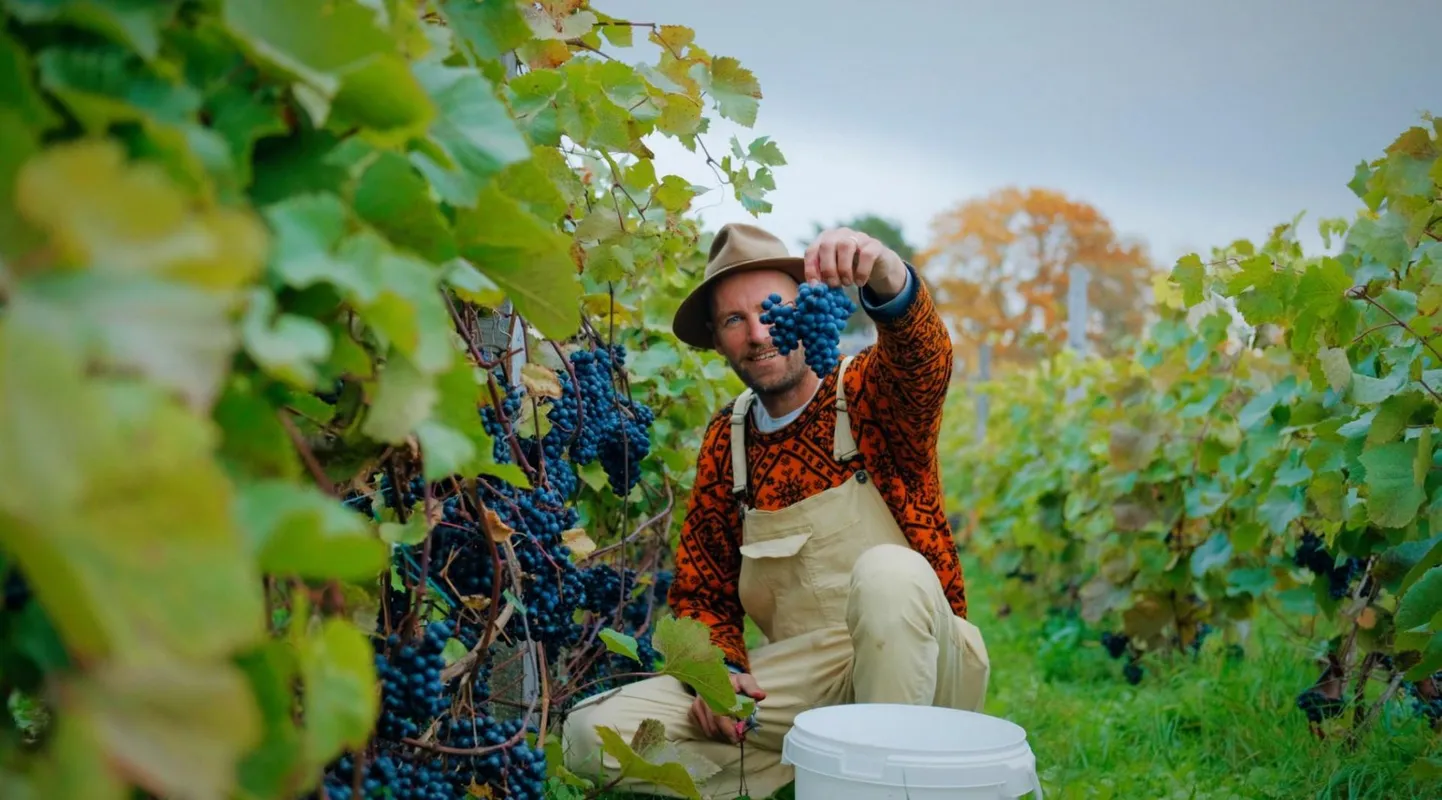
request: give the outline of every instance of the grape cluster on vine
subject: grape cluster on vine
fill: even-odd
[[[1293,557],[1293,563],[1317,575],[1327,577],[1329,596],[1334,600],[1340,600],[1348,596],[1356,580],[1363,572],[1363,560],[1349,556],[1339,564],[1320,538],[1310,531],[1305,531],[1302,536]]]
[[[806,362],[809,368],[820,377],[824,377],[835,369],[840,360],[839,341],[847,320],[857,308],[842,288],[807,283],[799,287],[797,297],[793,303],[786,303],[779,294],[773,294],[763,301],[761,321],[770,326],[773,345],[783,357],[800,348],[804,348]]]

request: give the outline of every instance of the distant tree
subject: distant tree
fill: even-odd
[[[1071,266],[1078,263],[1089,270],[1087,336],[1097,352],[1110,353],[1129,335],[1138,335],[1144,322],[1154,266],[1141,244],[1121,241],[1106,218],[1094,206],[1051,190],[1006,188],[963,203],[937,216],[932,223],[933,240],[915,257],[919,269],[936,292],[939,310],[953,331],[959,356],[974,364],[977,348],[990,337],[995,364],[1032,362],[1065,346],[1067,330],[1067,299]]]
[[[916,255],[915,248],[907,242],[899,224],[893,220],[873,214],[864,214],[829,225],[813,223],[812,237],[798,243],[803,251],[811,242],[814,237],[830,227],[846,227],[864,233],[881,241],[908,262],[912,262]],[[857,312],[850,319],[842,335],[870,335],[874,328],[871,318],[864,313]],[[859,306],[859,293],[854,287],[847,290],[848,296]]]

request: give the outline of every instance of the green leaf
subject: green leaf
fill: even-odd
[[[409,360],[399,353],[393,351],[379,377],[379,384],[361,430],[367,436],[378,441],[399,444],[430,416],[440,396],[433,377],[423,373]]]
[[[1380,379],[1353,372],[1351,399],[1359,405],[1373,405],[1381,403],[1401,390],[1408,383],[1408,376],[1405,370],[1394,369],[1385,377]]]
[[[202,665],[153,658],[143,663],[110,663],[93,670],[66,693],[74,704],[68,711],[83,720],[95,733],[111,768],[164,796],[220,799],[232,796],[239,763],[245,753],[260,742],[261,720],[246,678],[236,667],[221,661]],[[200,594],[181,601],[196,604]]]
[[[458,357],[451,316],[440,290],[441,269],[404,253],[390,251],[383,241],[368,233],[362,233],[348,241],[342,251],[347,258],[374,265],[373,269],[384,277],[381,293],[371,301],[359,304],[362,317],[381,334],[385,342],[400,351],[422,372],[432,374],[447,369]]]
[[[1409,391],[1388,397],[1381,403],[1367,436],[1367,444],[1372,445],[1384,444],[1398,438],[1405,431],[1412,416],[1426,401],[1419,391]]]
[[[305,723],[304,740],[307,762],[318,770],[340,755],[343,749],[358,750],[366,744],[379,712],[379,700],[373,650],[362,633],[346,621],[332,618],[325,621],[320,629],[303,640],[299,655],[304,684]]]
[[[1225,566],[1232,556],[1232,545],[1226,534],[1220,532],[1212,535],[1192,553],[1191,562],[1192,574],[1199,579],[1208,572],[1219,567]]]
[[[194,659],[228,652],[264,635],[261,580],[230,517],[231,488],[211,454],[213,443],[209,423],[168,402],[162,393],[131,386],[103,391],[81,381],[78,363],[35,337],[16,338],[8,326],[0,335],[0,386],[7,387],[0,403],[0,453],[24,454],[0,490],[8,524],[0,525],[0,542],[30,573],[48,576],[34,587],[73,652],[85,659],[109,654],[140,659],[170,652]]]
[[[415,65],[416,75],[440,111],[428,130],[434,150],[422,149],[411,152],[411,161],[429,180],[441,198],[455,206],[473,208],[481,191],[507,166],[524,161],[531,156],[530,145],[522,135],[504,104],[484,77],[471,70],[427,63]]]
[[[82,140],[53,146],[31,159],[19,174],[16,187],[16,208],[39,229],[46,233],[59,263],[112,272],[169,278],[209,289],[232,289],[249,283],[261,270],[267,245],[264,229],[249,212],[195,203],[181,194],[156,164],[141,162],[127,163],[118,143],[108,140]]]
[[[59,115],[47,105],[45,99],[35,86],[34,75],[35,65],[30,53],[6,32],[0,30],[0,109],[5,109],[14,114],[13,121],[7,121],[7,128],[17,134],[22,130],[40,132],[48,130],[61,122]],[[6,182],[5,187],[8,192],[9,186]]]
[[[366,128],[367,136],[378,141],[399,141],[425,130],[437,112],[389,33],[378,26],[375,10],[353,0],[227,0],[224,6],[224,23],[256,60],[295,82],[296,96],[317,126],[327,124],[333,111],[350,123]]]
[[[7,0],[5,6],[17,19],[27,24],[60,22],[87,29],[128,46],[148,60],[156,57],[160,42],[160,30],[170,22],[179,4],[179,0]]]
[[[1442,611],[1442,566],[1434,566],[1425,573],[1402,597],[1398,607],[1394,622],[1397,632],[1406,632],[1427,626],[1438,613]]]
[[[1421,660],[1404,674],[1405,679],[1417,682],[1424,681],[1442,667],[1442,631],[1438,631],[1430,638],[1423,652]],[[1440,762],[1438,766],[1442,766]]]
[[[493,185],[484,190],[475,209],[463,211],[456,223],[456,232],[463,256],[506,292],[518,312],[548,338],[559,340],[568,338],[580,328],[579,306],[582,290],[569,250],[568,239],[504,195]]]
[[[380,538],[388,544],[413,546],[422,544],[429,532],[429,526],[423,515],[415,514],[406,523],[392,522],[384,522],[379,527]]]
[[[1353,373],[1351,364],[1345,349],[1341,348],[1324,348],[1318,352],[1318,356],[1323,372],[1333,390],[1339,393],[1344,392],[1352,383]]]
[[[388,553],[387,544],[376,537],[363,517],[315,489],[281,481],[262,481],[243,486],[236,502],[236,515],[262,570],[268,574],[323,580],[332,578],[350,581],[370,580],[385,570]]]
[[[639,663],[640,659],[637,640],[633,637],[619,632],[607,626],[599,632],[598,637],[610,652],[625,656]]]
[[[1205,267],[1199,255],[1192,252],[1178,259],[1171,274],[1171,279],[1177,283],[1183,291],[1183,303],[1189,307],[1200,303],[1204,298],[1204,282],[1206,274]]]
[[[690,208],[691,202],[697,193],[696,188],[686,180],[676,175],[666,175],[653,193],[655,200],[668,210],[674,213],[680,213]]]
[[[693,69],[693,77],[715,98],[719,114],[748,128],[755,124],[759,104],[762,94],[759,84],[751,71],[743,67],[737,59],[730,57],[716,57],[707,69],[699,65]]]
[[[626,743],[614,729],[603,726],[596,726],[596,731],[600,738],[604,752],[617,759],[622,777],[668,789],[681,797],[702,800],[694,781],[683,764],[676,761],[660,764],[651,763]]]
[[[332,343],[330,332],[325,326],[311,318],[292,314],[275,314],[275,295],[264,289],[258,288],[252,291],[249,305],[242,323],[242,333],[246,351],[267,374],[297,387],[311,389],[316,387],[318,379],[317,365],[324,363],[331,355]]]
[[[497,59],[507,52],[513,50],[531,39],[532,33],[520,11],[517,3],[506,0],[487,0],[481,3],[474,0],[440,0],[437,5],[447,22],[475,51],[477,56],[483,59]]]
[[[1415,475],[1414,466],[1419,450],[1418,440],[1407,440],[1369,449],[1358,458],[1366,471],[1364,483],[1368,493],[1367,500],[1368,519],[1374,524],[1388,528],[1401,528],[1413,519],[1425,498],[1422,482]]]
[[[653,633],[653,645],[664,661],[663,673],[675,677],[693,688],[714,712],[738,718],[748,716],[755,703],[734,690],[725,664],[723,650],[711,642],[710,627],[696,619],[667,616],[657,620]]]
[[[1375,260],[1378,264],[1390,269],[1407,263],[1409,248],[1405,240],[1406,219],[1393,211],[1389,210],[1381,213],[1378,219],[1363,217],[1354,222],[1346,237],[1344,247],[1349,250],[1355,250]]]
[[[401,155],[387,151],[379,155],[364,172],[357,185],[353,202],[356,214],[384,234],[394,243],[434,262],[443,262],[456,256],[456,246],[447,221],[434,200],[430,197],[428,184]]]
[[[47,336],[73,352],[117,370],[135,370],[158,384],[178,391],[196,408],[208,408],[219,392],[238,340],[228,315],[236,304],[234,295],[138,276],[99,272],[50,274],[30,280],[13,297],[12,315],[33,334]]]

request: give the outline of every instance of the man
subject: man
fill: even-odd
[[[725,225],[714,238],[704,279],[680,305],[672,325],[679,340],[721,353],[748,388],[712,418],[704,435],[668,601],[675,614],[705,621],[727,660],[735,689],[756,699],[758,727],[748,733],[732,719],[719,718],[681,683],[667,676],[644,680],[578,705],[564,725],[568,767],[610,783],[619,765],[602,752],[596,726],[612,727],[627,741],[644,719],[658,719],[692,764],[713,764],[697,783],[704,798],[766,797],[793,778],[792,768],[779,760],[782,740],[798,712],[815,707],[854,702],[909,703],[981,710],[990,666],[981,633],[966,618],[966,598],[958,555],[942,504],[937,444],[953,361],[950,339],[925,285],[900,256],[872,237],[843,227],[822,232],[801,257],[789,256],[782,241],[753,225]],[[802,349],[782,357],[772,345],[761,305],[773,293],[791,301],[805,281],[860,288],[862,310],[876,322],[878,343],[821,379],[807,367]],[[743,618],[749,614],[769,641],[750,653],[743,640]],[[624,789],[667,793],[654,787],[623,782]]]

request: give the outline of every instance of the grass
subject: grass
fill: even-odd
[[[1442,734],[1434,733],[1401,704],[1392,704],[1352,751],[1340,745],[1346,722],[1331,721],[1326,741],[1315,738],[1293,701],[1317,676],[1309,643],[1297,639],[1273,618],[1258,619],[1245,659],[1229,659],[1221,636],[1210,637],[1197,656],[1145,660],[1142,683],[1132,687],[1121,676],[1123,662],[1110,659],[1097,642],[1097,633],[1074,620],[1025,618],[1017,613],[1000,620],[986,603],[973,601],[972,617],[986,634],[994,671],[985,712],[1015,721],[1027,730],[1048,800],[1108,799],[1209,800],[1304,798],[1348,800],[1399,800],[1442,797]],[[609,794],[604,800],[633,800],[629,795]],[[789,788],[776,796],[790,800]]]

